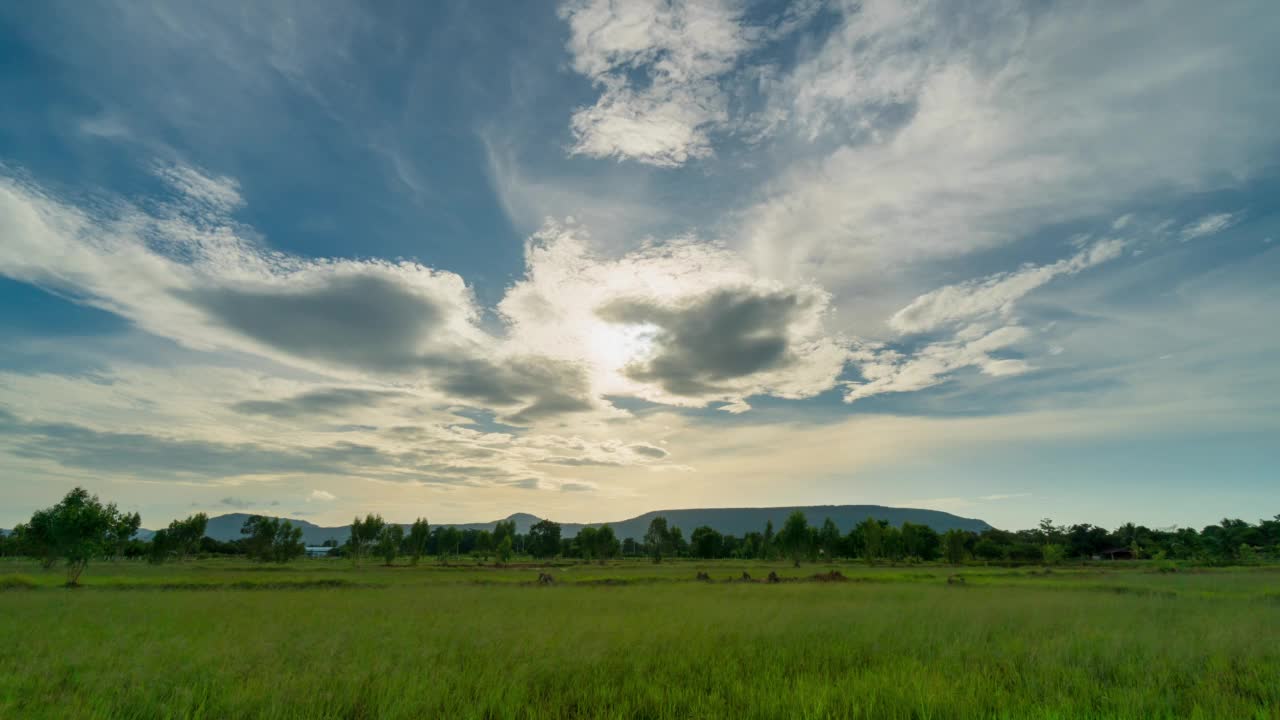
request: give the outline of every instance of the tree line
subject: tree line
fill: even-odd
[[[1089,524],[1057,525],[1047,518],[1030,530],[936,531],[929,526],[907,522],[897,526],[869,517],[844,534],[829,517],[816,526],[797,510],[776,531],[770,520],[761,531],[735,536],[701,525],[687,537],[663,517],[654,517],[642,539],[619,539],[611,525],[583,527],[574,538],[563,537],[560,524],[544,519],[520,534],[513,521],[498,522],[492,531],[430,525],[424,517],[405,527],[373,514],[354,518],[347,542],[326,541],[329,556],[348,558],[355,566],[375,558],[390,566],[401,557],[416,565],[426,556],[446,565],[463,557],[505,564],[520,555],[546,561],[557,557],[602,562],[619,557],[646,557],[657,564],[668,558],[788,560],[794,564],[842,559],[869,562],[927,562],[1052,563],[1116,556],[1209,564],[1241,564],[1280,560],[1280,515],[1254,524],[1230,518],[1197,531],[1192,528],[1154,529],[1129,523],[1112,530]],[[124,512],[77,487],[56,505],[35,512],[29,521],[0,536],[0,555],[37,558],[46,569],[62,561],[69,585],[75,585],[91,560],[142,559],[155,563],[186,561],[194,556],[237,555],[264,562],[286,563],[305,554],[302,528],[285,519],[254,515],[244,521],[239,539],[223,542],[205,536],[208,519],[202,512],[173,522],[146,541],[137,537],[140,515]]]

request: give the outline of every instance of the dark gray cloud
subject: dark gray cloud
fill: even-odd
[[[371,371],[404,371],[419,364],[418,349],[443,322],[447,311],[433,300],[415,292],[392,277],[379,274],[336,276],[312,287],[251,290],[228,287],[215,287],[180,292],[179,298],[199,308],[222,325],[262,343],[298,357],[311,358]]]
[[[525,356],[508,360],[501,364],[480,358],[455,358],[435,357],[425,362],[437,379],[436,385],[441,390],[455,397],[500,408],[513,408],[508,413],[498,416],[502,422],[519,425],[558,415],[591,410],[595,407],[585,369],[576,364],[544,357]]]
[[[593,486],[588,484],[573,482],[565,482],[560,485],[560,490],[563,492],[591,492],[597,489]]]
[[[292,397],[279,400],[259,400],[239,402],[231,406],[233,410],[245,414],[263,415],[280,418],[291,418],[333,414],[350,409],[374,406],[388,399],[402,395],[396,392],[349,388],[331,388],[306,392]]]
[[[304,288],[253,290],[224,287],[185,291],[180,296],[227,328],[290,355],[377,373],[425,373],[439,390],[463,402],[506,410],[505,420],[519,425],[557,415],[589,410],[595,407],[584,369],[573,364],[549,358],[528,356],[498,361],[480,355],[478,350],[431,350],[433,333],[442,329],[450,309],[410,289],[392,277],[374,273],[328,278],[324,283]],[[385,399],[368,391],[333,389],[277,401],[248,401],[235,406],[239,412],[294,418],[310,414],[331,413]]]
[[[255,504],[245,499],[229,496],[220,500],[221,505],[237,509],[245,509],[250,507]]]
[[[676,308],[665,307],[647,300],[616,300],[602,307],[597,314],[606,321],[625,324],[647,324],[658,328],[655,337],[656,353],[650,360],[629,365],[625,371],[628,377],[641,382],[656,383],[672,395],[697,396],[729,391],[725,382],[788,365],[796,359],[789,345],[789,326],[804,312],[812,307],[814,301],[796,292],[772,292],[741,288],[719,290]]]
[[[26,422],[0,408],[0,439],[14,456],[55,462],[66,467],[160,479],[164,478],[210,480],[247,475],[304,473],[345,474],[375,476],[396,481],[458,484],[502,474],[497,468],[475,465],[461,465],[429,461],[429,454],[417,451],[390,453],[372,446],[344,441],[318,447],[291,448],[250,443],[229,443],[171,438],[157,435],[100,431],[74,424]],[[229,506],[240,501],[230,496],[222,501]]]
[[[657,459],[665,458],[669,452],[659,447],[642,444],[633,444],[628,446],[631,451],[644,456]]]

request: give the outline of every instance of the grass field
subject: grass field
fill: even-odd
[[[1165,574],[1139,564],[1053,569],[835,566],[850,582],[798,581],[833,567],[731,562],[554,566],[552,587],[534,584],[540,568],[384,567],[312,559],[278,567],[230,561],[201,561],[161,566],[122,562],[91,565],[77,591],[57,587],[63,574],[24,562],[0,562],[0,610],[0,718],[524,718],[592,717],[701,718],[861,717],[872,718],[1280,718],[1280,568],[1196,570]],[[729,582],[745,571],[760,579],[771,570],[796,581],[776,584]],[[713,583],[692,581],[698,570],[710,573]],[[964,584],[947,584],[952,574],[964,575]]]

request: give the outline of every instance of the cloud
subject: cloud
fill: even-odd
[[[842,341],[827,334],[824,325],[830,297],[818,287],[798,282],[790,285],[760,280],[741,257],[716,244],[683,237],[650,244],[611,260],[594,255],[581,228],[552,224],[533,237],[526,252],[528,267],[524,279],[510,287],[498,309],[509,325],[511,345],[538,354],[564,358],[588,369],[593,387],[602,395],[626,395],[674,405],[702,406],[715,401],[734,402],[758,393],[793,398],[812,396],[834,386],[848,352]]]
[[[1280,110],[1280,89],[1271,81],[1273,22],[1256,23],[1260,5],[1243,5],[1228,13],[1191,2],[1170,13],[1148,4],[1062,4],[1033,8],[1015,3],[983,2],[959,14],[939,4],[871,0],[841,5],[839,26],[767,90],[775,107],[786,110],[776,136],[787,139],[788,161],[778,163],[756,202],[738,216],[739,237],[757,266],[777,279],[814,278],[836,293],[889,294],[948,260],[1027,239],[1039,228],[1069,221],[1115,216],[1146,198],[1235,186],[1267,169],[1280,141],[1272,120]],[[1081,37],[1092,38],[1089,54],[1078,52]],[[876,320],[850,314],[850,320],[871,325]]]
[[[223,498],[219,501],[221,505],[237,509],[245,509],[253,506],[256,503],[236,497],[229,496]]]
[[[423,267],[403,271],[389,267],[368,266],[334,271],[328,268],[274,279],[257,287],[216,286],[180,292],[179,297],[204,312],[218,324],[253,341],[294,356],[313,359],[364,370],[400,372],[420,367],[423,348],[433,337],[443,333],[451,303],[426,289],[432,287],[435,274]]]
[[[889,327],[901,333],[917,333],[930,331],[948,325],[976,320],[995,315],[1006,316],[1010,314],[1016,301],[1059,276],[1072,275],[1119,257],[1125,245],[1123,241],[1107,239],[1073,256],[1048,265],[1036,266],[1028,265],[1016,271],[998,274],[976,281],[942,287],[920,296],[889,318]]]
[[[943,383],[955,371],[972,367],[989,376],[999,377],[1023,374],[1032,368],[1027,362],[1016,358],[999,358],[992,353],[1010,348],[1030,337],[1030,331],[1018,326],[1006,326],[972,339],[956,339],[929,344],[908,356],[882,346],[870,346],[853,353],[863,380],[845,382],[845,402],[850,403],[863,398],[881,394],[919,391]],[[969,332],[982,332],[977,327]]]
[[[337,499],[335,495],[323,490],[312,490],[307,499],[308,502],[331,502]]]
[[[326,388],[307,392],[280,400],[246,400],[235,403],[230,407],[237,412],[254,415],[264,415],[280,418],[291,418],[342,413],[353,408],[373,406],[400,395],[396,392],[350,388]]]
[[[600,308],[598,315],[610,323],[651,328],[653,350],[648,358],[628,364],[625,370],[627,376],[640,382],[657,384],[672,395],[692,397],[732,393],[733,380],[786,367],[798,360],[790,338],[791,329],[798,317],[825,303],[826,298],[819,294],[803,295],[797,292],[760,292],[753,288],[725,288],[673,307],[644,299],[618,299]]]
[[[1212,235],[1227,229],[1239,221],[1240,213],[1215,213],[1203,217],[1196,221],[1185,226],[1179,234],[1183,242]]]
[[[640,444],[632,444],[627,447],[633,452],[649,458],[660,459],[667,457],[669,453],[662,448],[650,445]]]
[[[740,11],[728,3],[651,0],[617,3],[606,0],[576,0],[563,4],[559,12],[571,28],[568,48],[574,69],[602,90],[594,105],[575,110],[571,123],[575,140],[571,152],[594,157],[617,157],[670,168],[712,154],[709,130],[728,121],[728,98],[716,79],[733,68],[739,57],[752,47],[751,32],[742,25]]]

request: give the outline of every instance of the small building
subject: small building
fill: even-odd
[[[1099,557],[1103,559],[1116,560],[1134,560],[1135,556],[1132,548],[1126,547],[1117,547],[1100,551]]]

